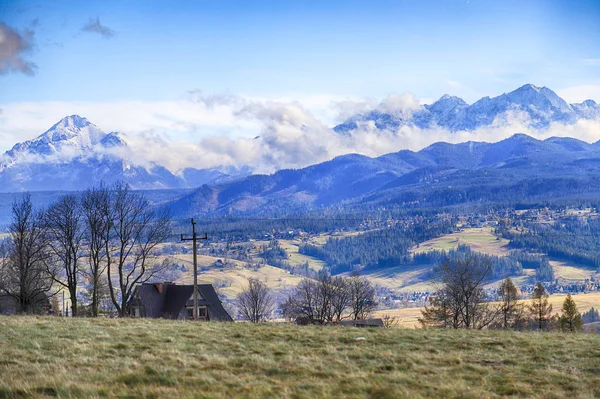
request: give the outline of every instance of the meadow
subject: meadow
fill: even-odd
[[[0,398],[45,397],[139,397],[226,398],[237,397],[260,398],[313,398],[317,397],[384,398],[445,397],[480,398],[504,396],[554,398],[588,398],[600,396],[600,335],[523,332],[380,329],[362,329],[347,327],[300,326],[277,324],[252,325],[245,323],[202,323],[140,319],[63,319],[48,317],[1,317],[0,325]]]
[[[442,251],[440,250],[448,251],[456,248],[462,244],[470,246],[473,251],[494,256],[507,256],[510,252],[508,246],[509,240],[495,236],[491,227],[485,227],[481,228],[468,228],[456,233],[449,234],[430,240],[424,242],[412,250],[413,253],[421,253],[435,250]]]

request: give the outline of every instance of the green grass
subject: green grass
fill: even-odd
[[[310,268],[314,270],[318,271],[322,269],[326,266],[326,262],[323,261],[316,258],[299,253],[299,247],[303,242],[299,240],[279,240],[280,247],[285,250],[289,257],[287,261],[290,265],[295,266],[301,265],[307,262]]]
[[[567,282],[572,282],[576,281],[580,282],[584,281],[592,276],[596,274],[596,269],[571,262],[554,260],[550,260],[550,264],[555,274],[555,278],[561,281]]]
[[[449,234],[422,243],[417,247],[413,248],[411,252],[420,253],[435,250],[441,251],[442,250],[446,251],[457,248],[459,244],[465,244],[471,247],[473,251],[495,256],[507,256],[510,252],[508,246],[509,240],[496,237],[493,233],[493,229],[488,226],[483,228],[468,228],[456,233]]]
[[[600,397],[600,336],[526,333],[383,329],[364,329],[312,326],[199,323],[160,320],[70,319],[23,317],[0,317],[0,398],[43,397],[171,397],[222,398],[241,397],[254,398],[273,397],[296,398],[332,397],[381,398],[404,397],[465,397],[478,398],[506,396],[555,398],[560,397]]]

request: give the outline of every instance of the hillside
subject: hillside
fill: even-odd
[[[457,144],[437,143],[417,152],[405,150],[375,158],[356,155],[345,155],[323,163],[296,170],[283,170],[270,175],[255,175],[227,184],[206,185],[170,204],[174,213],[184,216],[212,213],[265,214],[342,206],[346,209],[358,209],[395,206],[408,207],[437,207],[468,204],[545,201],[564,198],[593,196],[600,193],[600,145],[587,143],[571,138],[550,138],[542,141],[521,133],[496,143],[470,142]]]
[[[600,336],[587,334],[569,335],[554,333],[523,333],[492,331],[460,331],[344,328],[311,326],[198,323],[157,320],[70,319],[22,317],[2,317],[0,323],[0,393],[2,397],[195,397],[227,398],[234,397],[341,397],[474,397],[478,398],[502,396],[529,397],[595,397],[600,395]]]

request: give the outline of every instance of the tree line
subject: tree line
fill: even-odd
[[[509,226],[502,226],[497,229],[497,233],[510,240],[510,245],[515,248],[533,250],[561,259],[575,262],[596,268],[600,268],[600,240],[600,220],[590,219],[582,220],[578,218],[565,218],[551,225],[531,223],[525,223],[517,232]]]
[[[509,277],[504,280],[498,289],[499,302],[491,302],[484,289],[484,284],[492,273],[493,265],[489,258],[471,256],[443,261],[436,270],[436,277],[443,286],[429,299],[430,303],[422,312],[419,322],[425,328],[482,329],[486,328],[497,329],[532,329],[543,330],[558,329],[571,332],[582,331],[583,320],[570,294],[565,299],[561,316],[552,316],[552,305],[548,303],[548,294],[542,284],[538,281],[532,294],[530,304],[526,305],[519,301],[520,292]]]
[[[289,293],[279,304],[279,313],[288,320],[301,324],[336,324],[345,319],[357,320],[368,318],[375,309],[377,305],[375,288],[367,278],[354,274],[349,277],[334,276],[322,271],[314,278],[305,278],[295,287]],[[268,320],[275,310],[277,301],[274,295],[265,284],[256,279],[250,278],[247,286],[239,295],[236,301],[240,314],[243,319],[256,323]]]
[[[39,210],[34,209],[30,194],[26,193],[12,203],[12,218],[8,230],[8,236],[0,245],[0,294],[13,299],[17,306],[17,311],[24,313],[36,313],[60,289],[68,291],[72,316],[80,315],[79,299],[84,282],[88,282],[89,290],[85,295],[89,300],[84,311],[90,316],[98,316],[101,299],[106,295],[120,316],[126,316],[128,302],[131,298],[136,285],[146,282],[171,266],[169,262],[158,257],[157,246],[171,236],[171,217],[168,211],[152,208],[144,194],[132,191],[128,185],[119,182],[109,187],[102,186],[89,189],[82,193],[63,195],[45,209]]]
[[[307,244],[299,246],[299,253],[317,258],[326,262],[332,274],[337,274],[367,268],[396,266],[403,263],[409,263],[412,258],[409,250],[417,244],[452,232],[455,224],[446,219],[426,218],[421,221],[407,225],[402,225],[365,232],[359,235],[340,238],[331,238],[322,246]]]

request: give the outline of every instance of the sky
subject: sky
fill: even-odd
[[[482,97],[498,95],[528,83],[551,88],[568,101],[600,100],[600,3],[596,0],[552,1],[473,0],[375,1],[18,1],[0,0],[0,153],[18,142],[36,137],[64,116],[79,113],[107,131],[120,130],[138,139],[153,137],[170,143],[206,145],[206,140],[234,142],[265,134],[277,118],[267,112],[248,112],[247,105],[288,108],[331,128],[354,110],[348,104],[376,103],[391,97],[428,104],[447,93],[459,96],[471,103]]]

